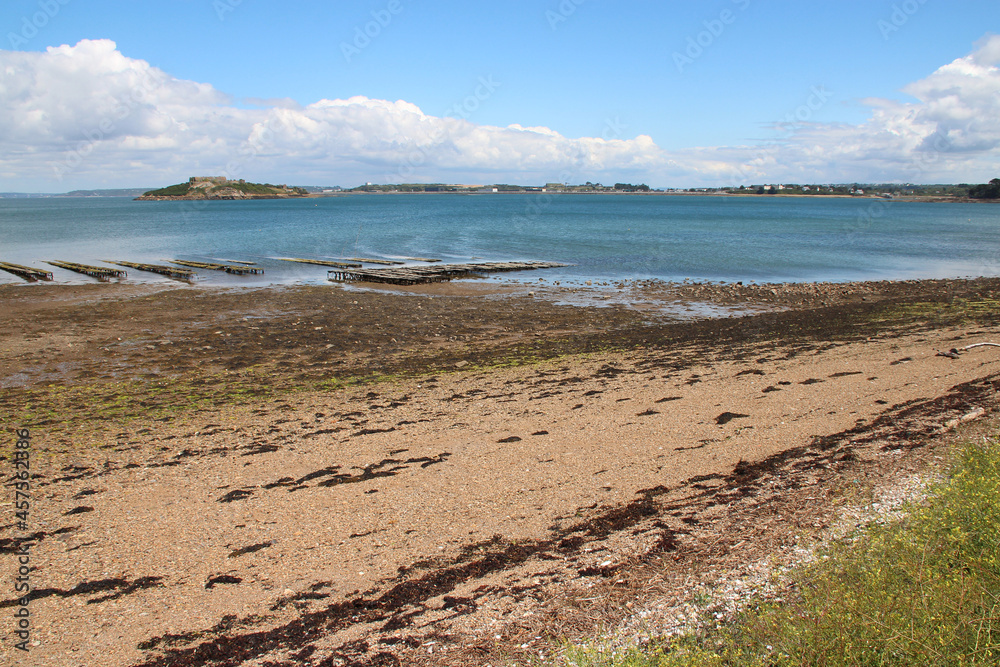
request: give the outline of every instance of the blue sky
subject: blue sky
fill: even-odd
[[[945,97],[940,84],[932,98],[918,99],[911,88],[956,60],[971,57],[992,34],[1000,33],[1000,9],[995,0],[943,3],[938,0],[805,2],[750,0],[612,3],[593,0],[488,3],[418,0],[277,3],[260,0],[154,0],[141,3],[94,0],[7,0],[0,9],[0,55],[8,59],[0,100],[23,88],[36,108],[10,103],[9,114],[46,113],[40,102],[81,108],[80,91],[29,90],[52,63],[45,50],[86,40],[111,40],[116,57],[145,64],[172,80],[210,86],[214,94],[171,109],[178,95],[165,80],[149,115],[170,116],[177,132],[124,118],[84,152],[79,137],[95,137],[101,111],[41,129],[27,121],[0,138],[0,190],[60,190],[62,185],[85,187],[142,186],[177,180],[193,168],[218,170],[231,162],[196,147],[212,142],[190,127],[222,107],[229,125],[245,124],[242,141],[276,109],[302,107],[307,118],[281,121],[273,153],[289,148],[283,158],[260,150],[244,169],[251,179],[350,184],[400,175],[415,181],[536,182],[567,177],[644,180],[655,186],[721,185],[741,175],[754,182],[873,180],[978,180],[988,176],[997,156],[991,137],[970,140],[968,127],[928,128],[941,111],[920,106]],[[902,117],[924,111],[922,131],[962,132],[963,159],[953,150],[932,169],[866,162],[858,151],[833,160],[825,171],[811,147],[827,146],[817,133],[843,145],[845,127],[858,128],[859,147],[872,136],[873,99],[896,104]],[[107,50],[84,57],[81,49],[71,70],[92,79],[90,92],[107,82],[109,98],[122,93],[111,81],[122,73]],[[372,110],[374,100],[408,103],[427,116],[464,123],[414,136],[410,120],[396,120],[410,108]],[[989,48],[965,89],[975,98],[996,79]],[[331,118],[310,104],[353,98],[367,99]],[[776,141],[797,143],[800,178]],[[991,111],[996,101],[976,99],[958,115]],[[238,151],[238,132],[213,145],[223,153]],[[547,128],[526,137],[481,128]],[[417,160],[387,153],[389,145],[423,155]],[[165,159],[170,147],[187,155],[187,162]],[[761,144],[780,154],[759,160]],[[331,136],[328,145],[315,145],[315,133]],[[73,150],[86,153],[84,161],[65,158]],[[794,126],[773,127],[783,119],[796,119]],[[24,170],[34,160],[48,169]],[[619,144],[571,141],[591,138]],[[114,169],[124,158],[130,167]],[[448,151],[461,154],[449,163]]]

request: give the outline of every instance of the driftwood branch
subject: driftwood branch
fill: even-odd
[[[959,358],[961,352],[969,350],[978,347],[987,346],[1000,347],[1000,344],[989,342],[982,342],[968,345],[961,348],[952,348],[951,350],[944,352],[936,349],[936,356],[941,356],[955,359]]]
[[[952,419],[944,423],[939,430],[939,433],[943,433],[951,430],[961,424],[975,420],[985,415],[986,411],[982,407],[977,407],[968,413],[960,417]]]

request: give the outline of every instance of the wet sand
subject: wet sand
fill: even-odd
[[[363,291],[324,287],[221,290],[120,285],[11,287],[0,290],[6,318],[0,328],[0,375],[4,429],[31,428],[34,495],[28,534],[9,524],[0,531],[0,567],[11,573],[19,546],[32,543],[33,665],[494,664],[551,650],[551,637],[580,637],[649,609],[683,603],[694,581],[709,580],[822,533],[846,497],[932,466],[954,432],[943,425],[980,407],[989,418],[998,406],[1000,355],[993,347],[973,348],[953,359],[935,352],[1000,338],[997,280],[784,286],[624,284],[595,290],[457,283],[410,290]],[[705,321],[684,313],[702,303],[742,315]],[[556,305],[605,298],[621,302],[608,308]],[[11,468],[10,441],[0,449]],[[12,591],[0,606],[15,607]]]

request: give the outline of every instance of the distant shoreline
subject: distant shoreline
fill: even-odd
[[[805,194],[787,194],[761,195],[754,193],[704,192],[610,192],[594,191],[590,192],[528,191],[482,193],[478,192],[459,192],[451,191],[435,192],[419,191],[413,192],[393,191],[383,192],[343,191],[334,193],[310,193],[303,198],[325,198],[351,196],[439,195],[446,196],[510,196],[514,195],[557,196],[636,196],[653,197],[657,196],[743,198],[849,199],[858,200],[875,200],[889,202],[944,203],[1000,203],[1000,200],[974,199],[967,197],[919,196],[903,196],[888,198],[870,195],[820,194],[813,195]]]
[[[86,194],[77,195],[65,193],[7,193],[0,195],[0,200],[47,199],[129,199],[133,201],[229,201],[315,199],[354,196],[417,195],[480,196],[508,196],[512,195],[559,196],[648,196],[687,197],[757,198],[835,199],[878,200],[889,202],[944,203],[974,203],[979,204],[1000,203],[1000,200],[930,195],[899,196],[890,198],[871,195],[782,193],[762,195],[755,192],[736,193],[732,192],[689,192],[685,191],[661,192],[625,192],[587,191],[583,192],[539,191],[482,192],[464,191],[379,191],[375,192],[355,191],[338,191],[334,192],[315,192],[302,195],[257,195],[209,197],[199,196],[135,196],[131,194]]]

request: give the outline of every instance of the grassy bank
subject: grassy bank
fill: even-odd
[[[969,445],[958,453],[947,481],[931,489],[929,500],[910,508],[907,518],[897,523],[875,526],[830,550],[814,563],[793,573],[783,603],[752,603],[739,619],[725,624],[710,623],[690,635],[640,651],[615,654],[607,651],[571,649],[563,664],[584,667],[723,667],[815,665],[829,666],[950,665],[1000,665],[1000,438]]]

